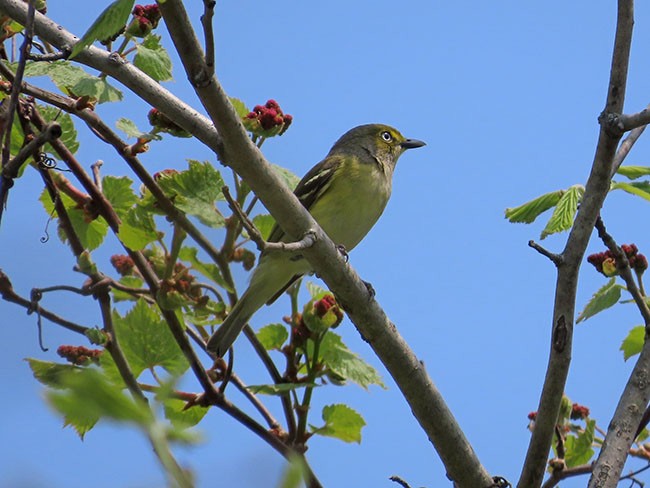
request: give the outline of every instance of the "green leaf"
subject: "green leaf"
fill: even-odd
[[[622,175],[630,179],[636,179],[642,176],[650,175],[650,167],[644,166],[637,166],[628,165],[622,166],[617,170],[617,173]]]
[[[51,388],[60,389],[65,387],[64,376],[68,374],[76,374],[83,368],[69,364],[63,364],[39,360],[32,358],[26,358],[35,379],[44,385]]]
[[[142,402],[136,402],[132,398],[122,391],[122,386],[110,382],[105,375],[95,368],[85,368],[75,374],[65,374],[62,378],[65,390],[50,390],[46,395],[50,405],[64,417],[67,425],[72,425],[83,436],[100,418],[107,418],[121,422],[133,423],[144,428],[148,427],[153,421],[151,413],[147,406]]]
[[[75,97],[79,97],[86,96],[101,103],[113,101],[118,101],[122,99],[122,93],[118,90],[110,85],[105,79],[90,75],[78,66],[70,64],[68,61],[57,61],[49,63],[31,63],[27,65],[25,72],[25,76],[46,76],[50,77],[56,86],[65,93]]]
[[[175,427],[183,429],[197,425],[207,413],[209,408],[196,405],[186,410],[185,409],[187,402],[178,399],[170,398],[163,400],[165,416]]]
[[[39,105],[36,106],[44,119],[48,122],[56,122],[61,126],[62,134],[59,139],[68,149],[71,153],[75,154],[79,148],[79,143],[77,139],[77,132],[73,122],[71,116],[57,108],[49,105]],[[52,154],[58,157],[52,146],[49,143],[44,146],[44,152]]]
[[[312,299],[317,298],[322,298],[325,294],[330,293],[328,290],[312,282],[307,282],[306,287]]]
[[[208,162],[203,163],[191,160],[189,164],[189,169],[179,173],[162,175],[158,182],[163,189],[174,202],[177,207],[188,214],[195,216],[204,224],[216,228],[222,228],[225,224],[225,220],[214,204],[219,200],[223,200],[222,189],[224,182],[219,172]]]
[[[168,54],[160,42],[161,37],[154,34],[149,34],[142,43],[136,44],[137,53],[133,62],[133,64],[157,82],[172,80],[172,64]]]
[[[136,378],[145,370],[157,366],[161,366],[173,376],[178,376],[187,370],[188,364],[166,323],[160,316],[155,308],[141,299],[136,304],[123,318],[117,312],[113,312],[113,319],[118,341]]]
[[[116,0],[107,7],[100,15],[82,37],[74,46],[71,53],[70,58],[74,58],[78,54],[86,47],[98,40],[105,40],[115,36],[125,25],[133,7],[134,0]]]
[[[320,347],[321,360],[326,367],[338,376],[351,381],[366,389],[373,384],[386,388],[379,374],[372,366],[367,363],[359,356],[348,349],[346,345],[342,342],[341,337],[333,332],[329,331],[323,338]]]
[[[247,386],[248,390],[255,394],[280,395],[284,393],[302,388],[309,387],[317,387],[321,385],[312,383],[308,383],[287,383],[273,384],[251,385]]]
[[[594,440],[595,420],[587,420],[585,430],[578,435],[577,437],[572,435],[568,436],[565,441],[565,449],[566,451],[565,460],[567,468],[570,468],[588,463],[593,456],[595,452],[592,446]]]
[[[612,182],[611,186],[611,190],[619,189],[636,196],[638,196],[646,200],[650,201],[650,182],[644,181],[642,182],[634,182],[630,183],[622,182]]]
[[[570,229],[573,224],[573,220],[580,202],[584,193],[584,187],[581,185],[574,185],[568,189],[561,197],[557,204],[553,213],[546,226],[541,234],[541,240],[549,235]]]
[[[565,191],[563,190],[556,190],[558,191],[548,193],[534,199],[515,208],[507,208],[505,211],[505,216],[511,223],[531,223],[542,213],[555,206],[559,201]]]
[[[148,210],[138,206],[130,208],[122,217],[122,221],[117,235],[123,244],[131,249],[136,251],[144,249],[147,245],[157,240],[161,235],[157,229],[152,215]]]
[[[179,252],[179,259],[190,263],[193,269],[200,273],[229,292],[233,291],[231,285],[230,287],[223,277],[217,265],[210,263],[203,263],[198,257],[198,249],[184,245]]]
[[[250,111],[242,100],[233,97],[229,97],[231,103],[240,119],[244,119],[246,116]]]
[[[60,192],[59,195],[63,204],[66,209],[74,231],[79,238],[83,247],[88,250],[94,250],[103,242],[108,230],[108,225],[102,217],[98,217],[88,221],[89,217],[87,213],[82,209],[78,208],[77,203],[64,193]],[[57,214],[54,210],[54,205],[47,190],[43,190],[39,199],[50,216]],[[63,243],[67,243],[67,236],[59,226],[59,237]]]
[[[143,288],[143,280],[136,276],[123,276],[119,279],[119,283],[122,285],[130,288],[139,289]],[[112,291],[114,302],[125,301],[138,301],[138,297],[131,294],[113,287]]]
[[[289,334],[286,327],[281,324],[278,323],[274,324],[270,324],[260,329],[256,334],[258,339],[266,350],[280,350],[285,343],[289,339]]]
[[[111,204],[120,218],[123,218],[128,212],[137,202],[137,197],[132,188],[132,180],[127,177],[118,177],[107,175],[102,180],[102,187],[104,195]]]
[[[271,164],[272,168],[278,176],[280,176],[291,190],[294,190],[300,181],[300,177],[299,177],[289,170],[285,168],[275,164]]]
[[[606,309],[611,307],[617,303],[621,296],[621,290],[625,289],[623,286],[616,284],[616,278],[611,278],[608,282],[595,293],[587,304],[584,309],[579,315],[576,322],[578,323],[595,315]]]
[[[261,214],[253,217],[253,222],[255,226],[260,233],[263,239],[266,240],[268,239],[275,225],[275,219],[271,215],[267,214]]]
[[[318,428],[311,426],[313,433],[324,436],[333,437],[348,442],[355,442],[360,443],[361,439],[361,430],[366,424],[361,415],[351,408],[343,404],[336,404],[323,407],[322,418],[325,422],[324,426]]]
[[[299,488],[304,486],[303,481],[306,482],[309,480],[309,471],[305,462],[305,460],[296,454],[290,454],[288,461],[289,461],[284,471],[278,488]]]
[[[624,358],[626,361],[633,356],[640,353],[644,345],[646,332],[644,326],[637,326],[632,328],[621,344],[620,349],[624,354]]]

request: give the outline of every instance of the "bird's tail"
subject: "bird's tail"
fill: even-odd
[[[210,338],[207,344],[207,351],[214,353],[218,357],[223,357],[234,342],[251,317],[266,301],[268,292],[259,288],[256,283],[251,283],[251,285],[233,307],[227,317],[221,325]]]

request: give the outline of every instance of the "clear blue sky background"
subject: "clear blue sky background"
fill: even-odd
[[[529,239],[538,239],[545,220],[529,226],[508,224],[503,210],[546,192],[586,182],[598,133],[597,117],[604,106],[615,25],[615,1],[479,2],[346,2],[337,0],[329,2],[218,2],[215,17],[218,75],[228,93],[252,106],[274,97],[296,121],[287,134],[264,145],[266,157],[301,175],[324,156],[333,142],[346,130],[361,123],[382,122],[397,126],[406,136],[426,140],[429,146],[404,155],[395,174],[393,199],[376,228],[351,255],[351,264],[377,290],[377,298],[426,366],[489,472],[517,481],[529,439],[526,414],[536,409],[548,355],[555,274],[552,264],[526,246]],[[44,340],[50,352],[39,351],[35,317],[1,301],[0,354],[0,487],[159,487],[166,483],[149,445],[137,431],[105,423],[92,430],[82,443],[43,402],[42,391],[22,358],[55,359],[58,344],[82,344],[84,339],[45,322]],[[382,372],[389,389],[324,388],[317,390],[315,424],[322,404],[348,403],[367,420],[360,446],[324,438],[313,438],[307,457],[325,486],[397,487],[387,477],[397,474],[416,487],[447,487],[443,466],[391,379],[348,320],[338,329],[348,344]],[[46,245],[39,242],[48,218],[36,201],[42,186],[31,170],[14,186],[0,232],[1,266],[24,296],[32,287],[59,284],[81,285],[83,277],[72,272],[73,259],[54,235]],[[573,361],[566,394],[588,407],[605,429],[631,368],[617,349],[630,328],[642,321],[631,306],[621,306],[576,327]],[[199,486],[273,487],[283,471],[283,458],[215,408],[200,426],[205,443],[178,451],[178,458],[195,471]],[[638,1],[626,110],[633,113],[648,104],[650,6]],[[635,242],[643,252],[650,253],[650,238],[637,226],[647,218],[647,204],[621,193],[607,200],[602,216],[618,243]],[[141,157],[151,171],[186,167],[185,158],[216,160],[194,141],[166,138]],[[79,36],[102,9],[102,2],[49,1],[49,16]],[[110,149],[81,128],[79,157],[86,167],[102,158],[105,174],[129,175],[129,171]],[[43,304],[89,327],[100,323],[94,301],[63,294],[46,298]],[[97,108],[111,122],[126,115],[145,128],[148,105],[134,101]],[[238,367],[245,382],[259,383],[259,367],[245,341],[240,341]],[[578,309],[605,280],[586,264],[580,276]],[[288,304],[283,300],[253,318],[255,328],[285,315]],[[198,106],[177,64],[170,90]],[[626,163],[647,164],[650,147],[644,136]],[[110,245],[94,254],[101,268],[109,272]],[[543,245],[559,253],[567,236],[549,237]],[[198,23],[200,2],[186,2]],[[585,486],[585,478],[563,483],[564,487]],[[602,244],[593,239],[588,252],[601,251]]]

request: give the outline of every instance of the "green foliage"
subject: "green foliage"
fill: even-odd
[[[650,182],[646,181],[640,182],[633,182],[629,183],[623,182],[612,182],[611,187],[612,190],[620,189],[628,193],[633,195],[638,196],[647,201],[650,201]]]
[[[296,188],[301,178],[299,177],[289,170],[278,165],[272,164],[271,166],[274,171],[280,176],[287,186],[292,190]]]
[[[158,134],[151,132],[144,132],[139,129],[136,124],[132,120],[125,118],[120,118],[116,123],[116,127],[120,130],[124,132],[128,137],[132,137],[137,139],[146,141],[157,140],[162,140],[162,137]]]
[[[142,300],[138,300],[135,306],[123,317],[113,311],[113,321],[118,341],[136,378],[144,371],[159,366],[175,377],[185,372],[189,366],[185,357],[180,349],[166,323],[161,317],[157,309]],[[104,357],[102,357],[102,365],[104,365]]]
[[[623,286],[616,284],[616,278],[611,278],[608,282],[595,293],[587,304],[584,309],[579,315],[577,319],[577,323],[587,319],[616,304],[619,300],[621,296],[621,291],[625,289]]]
[[[579,204],[584,193],[584,187],[580,185],[575,185],[566,190],[556,205],[553,213],[546,226],[540,235],[542,239],[552,234],[568,230],[571,228]]]
[[[210,263],[205,263],[198,258],[198,251],[195,247],[183,246],[179,253],[179,259],[186,262],[190,263],[192,269],[197,271],[229,292],[233,291],[226,281],[223,277],[217,265]]]
[[[285,343],[289,338],[289,334],[286,327],[281,324],[269,324],[258,331],[256,335],[261,344],[263,345],[266,350],[280,350]]]
[[[39,104],[37,107],[40,113],[47,122],[56,122],[61,126],[62,134],[59,139],[67,148],[72,154],[75,154],[79,148],[79,143],[77,139],[77,132],[71,117],[69,114],[61,112],[58,108],[52,106]],[[44,146],[43,151],[54,155],[57,154],[49,143]]]
[[[186,409],[187,402],[179,399],[171,398],[167,398],[163,400],[165,417],[177,428],[183,429],[197,425],[209,411],[209,408],[198,406],[194,406],[188,409]]]
[[[39,360],[37,359],[29,358],[25,360],[28,362],[34,376],[39,382],[48,387],[56,389],[60,389],[65,388],[64,376],[71,374],[76,374],[80,372],[82,368],[80,367],[67,364],[61,364]]]
[[[566,453],[565,460],[567,468],[571,468],[577,466],[585,464],[592,458],[595,452],[592,447],[594,440],[595,424],[596,424],[595,420],[588,419],[584,431],[580,432],[578,436],[568,436],[565,440],[565,445]]]
[[[623,353],[626,361],[633,356],[640,353],[644,345],[646,333],[645,326],[637,326],[632,328],[621,344],[620,349]]]
[[[557,190],[557,191],[545,194],[519,206],[514,208],[509,208],[505,210],[505,215],[508,220],[513,223],[531,223],[542,213],[548,210],[556,205],[564,194],[565,190]]]
[[[259,214],[253,218],[253,223],[262,236],[262,239],[267,240],[275,226],[275,219],[271,215],[267,214]]]
[[[25,77],[40,76],[48,76],[57,87],[63,92],[73,97],[88,97],[91,102],[95,101],[99,103],[113,102],[122,100],[122,93],[111,85],[103,78],[90,75],[78,66],[74,65],[67,61],[56,61],[48,63],[27,63],[25,70]]]
[[[188,170],[173,174],[162,175],[158,182],[169,197],[173,199],[176,206],[183,211],[198,218],[202,223],[214,228],[219,228],[225,226],[225,220],[214,204],[218,201],[223,200],[222,190],[224,183],[220,173],[208,162],[200,162],[191,160]]]
[[[617,171],[617,174],[623,175],[629,179],[636,179],[642,176],[646,176],[650,175],[650,167],[644,166],[639,166],[627,165],[625,166],[620,166]]]
[[[361,415],[347,405],[339,404],[324,406],[322,413],[322,418],[325,423],[322,427],[311,426],[312,433],[324,436],[333,437],[346,442],[361,442],[361,430],[366,424]]]
[[[149,34],[142,42],[136,44],[137,53],[133,61],[133,64],[157,82],[168,81],[172,79],[172,64],[168,54],[160,42],[161,37],[154,34]]]
[[[71,53],[70,58],[72,58],[79,54],[83,49],[98,40],[104,40],[112,38],[124,28],[133,7],[134,0],[116,0],[107,7],[100,15],[82,37],[74,46]]]
[[[380,377],[379,373],[359,356],[348,349],[342,341],[341,337],[333,332],[329,331],[324,337],[320,345],[320,354],[323,365],[330,371],[340,378],[354,382],[365,389],[374,384],[386,388]]]
[[[148,245],[156,241],[162,234],[157,229],[155,222],[151,213],[144,208],[139,206],[135,206],[127,211],[122,220],[118,234],[117,234],[124,245],[133,250],[142,250]]]
[[[247,386],[247,389],[253,393],[257,394],[276,395],[280,395],[287,392],[308,387],[317,387],[320,385],[312,383],[302,382],[300,383],[285,383],[273,384],[251,385]]]
[[[87,208],[80,208],[79,204],[66,194],[59,191],[59,196],[65,208],[75,233],[76,233],[85,249],[92,250],[96,249],[103,242],[108,230],[108,225],[102,217],[96,217],[90,214]],[[49,215],[56,216],[54,205],[47,189],[44,189],[39,199]],[[63,230],[59,225],[58,234],[62,242],[67,242],[67,236]]]

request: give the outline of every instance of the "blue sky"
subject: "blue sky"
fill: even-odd
[[[218,2],[215,17],[217,73],[227,92],[252,106],[273,97],[295,119],[285,136],[264,143],[266,158],[301,175],[324,156],[334,141],[346,130],[361,123],[378,122],[394,125],[408,137],[426,140],[427,147],[404,154],[396,170],[392,200],[376,228],[350,255],[350,263],[375,289],[379,301],[426,366],[488,471],[516,482],[528,443],[527,414],[536,409],[548,355],[555,275],[553,264],[526,246],[529,239],[538,239],[546,220],[528,226],[508,224],[502,211],[547,192],[586,181],[598,136],[597,116],[604,106],[615,22],[615,2],[581,0],[573,2],[302,2]],[[50,351],[40,352],[36,338],[36,319],[15,306],[0,301],[2,355],[0,359],[0,383],[5,399],[0,406],[0,487],[163,487],[164,479],[144,437],[126,427],[104,424],[91,431],[83,442],[47,407],[23,357],[55,360],[58,344],[83,344],[81,338],[45,322],[44,339]],[[307,459],[325,486],[395,486],[387,477],[397,474],[415,486],[445,486],[444,469],[397,388],[348,320],[338,330],[350,347],[381,371],[389,389],[319,388],[312,422],[318,423],[321,405],[347,403],[363,415],[367,423],[360,446],[323,438],[312,439]],[[30,170],[14,187],[0,230],[0,267],[10,276],[17,291],[26,296],[32,287],[64,283],[79,286],[84,279],[71,271],[74,260],[54,235],[46,245],[39,242],[48,218],[37,201],[42,185]],[[642,322],[633,308],[620,306],[577,326],[567,395],[588,407],[605,430],[631,368],[617,349],[630,328]],[[235,422],[214,409],[200,426],[204,443],[177,451],[180,461],[195,470],[199,486],[273,487],[283,468],[282,458]],[[647,204],[627,195],[613,194],[606,202],[602,217],[618,243],[635,242],[643,253],[650,253],[650,238],[637,227],[647,214]],[[648,103],[647,85],[650,6],[638,2],[626,111],[635,113]],[[214,156],[191,140],[166,139],[141,158],[150,171],[185,167],[187,158],[215,160]],[[85,16],[71,15],[80,2],[50,0],[49,16],[79,36],[101,10],[100,3],[84,3]],[[91,300],[63,294],[47,298],[44,304],[89,327],[99,323],[98,308]],[[130,175],[124,163],[80,127],[80,158],[87,168],[97,159],[104,160],[104,174]],[[99,106],[98,112],[111,122],[126,115],[145,128],[148,105],[132,99],[129,103]],[[239,342],[238,371],[249,384],[259,383],[259,368],[244,340]],[[578,310],[605,280],[586,264],[580,276]],[[255,329],[286,314],[286,299],[254,316]],[[198,106],[177,64],[174,81],[167,88]],[[649,144],[642,137],[626,163],[648,165]],[[559,253],[567,238],[565,234],[548,237],[542,244]],[[110,245],[96,252],[95,260],[109,272]],[[563,487],[585,486],[585,478],[562,483]],[[587,252],[602,251],[603,245],[594,239]],[[236,277],[243,288],[244,273]]]

